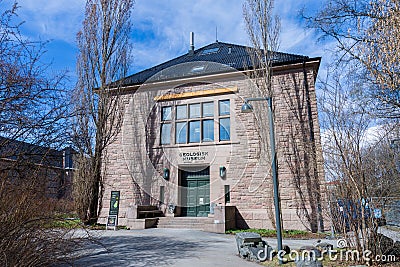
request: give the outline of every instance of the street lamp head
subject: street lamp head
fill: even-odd
[[[241,112],[244,113],[249,113],[253,111],[253,108],[251,104],[250,105],[247,101],[242,105],[241,110]]]

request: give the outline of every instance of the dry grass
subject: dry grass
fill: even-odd
[[[65,203],[43,197],[40,188],[36,187],[36,180],[41,177],[25,176],[13,177],[12,183],[10,177],[2,175],[0,178],[0,259],[2,266],[47,266],[58,263],[64,262],[68,262],[70,253],[73,249],[80,245],[82,239],[73,237],[74,227],[60,227],[60,223],[66,220],[60,215],[60,211],[65,208]]]

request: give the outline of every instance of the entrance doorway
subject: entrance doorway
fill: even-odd
[[[193,171],[195,172],[185,171],[181,170],[181,180],[182,212],[182,216],[191,217],[207,217],[209,213],[210,209],[210,178],[209,167],[207,167],[200,171]]]

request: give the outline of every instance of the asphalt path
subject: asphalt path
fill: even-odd
[[[235,267],[260,266],[259,264],[241,259],[238,254],[234,235],[218,234],[188,229],[171,229],[155,228],[145,230],[89,231],[89,235],[95,238],[93,242],[87,242],[85,246],[81,247],[74,252],[76,259],[69,264],[61,266],[96,266],[161,266],[194,267],[200,266],[203,267]],[[304,240],[294,239],[284,239],[282,243],[295,250],[303,246],[309,246],[316,245],[319,240],[313,239]],[[395,240],[399,240],[399,232],[384,228],[379,230]],[[272,238],[262,238],[275,249],[277,244],[276,239]],[[323,239],[322,242],[330,243],[336,248],[336,240]],[[80,236],[86,235],[85,231],[74,233]]]
[[[142,230],[94,231],[90,233],[95,236],[96,242],[88,244],[75,253],[78,259],[71,263],[74,266],[171,266],[193,267],[198,266],[205,267],[210,266],[214,267],[259,266],[258,264],[241,259],[238,255],[234,236],[222,234],[217,234],[194,230],[184,229],[155,229]]]

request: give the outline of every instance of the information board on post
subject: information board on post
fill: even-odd
[[[108,227],[113,227],[114,229],[115,230],[118,224],[119,202],[120,204],[120,191],[111,191],[110,204],[109,215],[107,219],[107,223],[106,227],[108,230]]]

